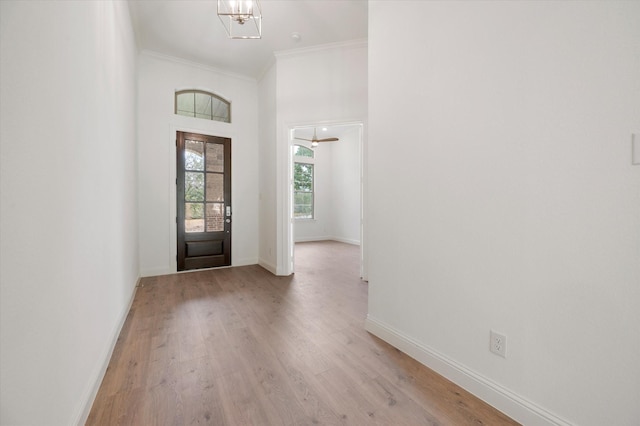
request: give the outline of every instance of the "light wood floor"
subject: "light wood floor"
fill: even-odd
[[[367,301],[367,284],[359,279],[359,247],[333,242],[315,242],[296,245],[296,274],[291,277],[276,277],[258,266],[211,270],[142,279],[87,423],[91,425],[310,425],[314,424],[383,425],[510,425],[517,423],[364,330]]]

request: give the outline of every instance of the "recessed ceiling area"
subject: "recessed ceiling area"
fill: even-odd
[[[263,39],[253,40],[229,39],[222,24],[217,15],[217,1],[168,0],[148,1],[131,0],[129,6],[139,48],[195,62],[222,70],[255,78],[260,77],[273,60],[274,52],[367,38],[368,2],[363,0],[261,0]],[[292,37],[292,33],[299,33],[299,39]]]

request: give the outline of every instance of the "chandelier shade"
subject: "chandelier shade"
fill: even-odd
[[[217,13],[225,28],[229,37],[233,39],[260,39],[262,36],[262,20],[261,7],[258,0],[217,0]]]

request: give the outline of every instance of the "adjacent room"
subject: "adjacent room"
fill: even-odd
[[[359,254],[356,260],[359,277],[363,277],[362,258],[362,195],[363,191],[362,168],[362,123],[350,124],[333,124],[321,123],[312,126],[293,128],[291,140],[292,150],[291,165],[293,180],[292,192],[293,214],[294,271],[300,266],[302,258],[294,253],[303,246],[307,250],[324,250],[323,247],[333,247],[329,244],[304,244],[309,242],[330,241],[339,242],[356,246],[350,249],[358,250]]]

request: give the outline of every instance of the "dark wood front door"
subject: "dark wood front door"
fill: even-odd
[[[230,139],[182,132],[177,132],[177,245],[177,271],[231,265],[231,158]]]

